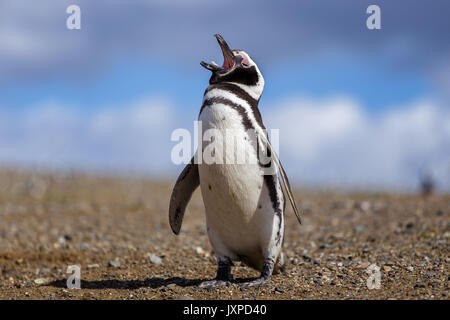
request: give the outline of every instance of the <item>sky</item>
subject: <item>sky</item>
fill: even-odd
[[[220,33],[234,49],[244,49],[257,63],[265,78],[265,89],[259,105],[266,127],[280,129],[280,157],[291,180],[300,187],[407,190],[417,190],[421,175],[432,175],[439,189],[448,192],[450,188],[450,45],[448,39],[450,2],[444,0],[428,1],[335,1],[329,0],[287,1],[136,0],[122,1],[38,0],[1,0],[0,5],[0,165],[7,167],[24,167],[120,173],[134,173],[161,178],[174,178],[183,168],[171,162],[171,150],[176,143],[170,139],[173,130],[184,127],[192,132],[210,74],[199,65],[200,60],[221,62],[223,58],[213,34]],[[367,6],[377,4],[381,10],[381,30],[369,30],[366,26]],[[74,3],[81,8],[81,30],[68,30],[66,8]]]

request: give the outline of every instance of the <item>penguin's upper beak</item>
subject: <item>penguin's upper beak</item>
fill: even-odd
[[[223,53],[224,61],[223,65],[221,67],[214,62],[210,63],[205,63],[207,62],[201,61],[200,63],[203,67],[213,72],[225,72],[234,67],[236,63],[234,58],[236,58],[226,42],[220,34],[215,34],[215,36]]]

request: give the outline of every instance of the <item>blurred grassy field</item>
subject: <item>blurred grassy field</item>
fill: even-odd
[[[449,281],[450,195],[434,195],[428,196],[379,193],[348,193],[333,191],[296,190],[296,197],[303,214],[303,225],[298,225],[290,207],[287,211],[285,249],[288,262],[286,273],[274,276],[270,284],[265,287],[241,291],[237,284],[211,291],[199,290],[196,286],[201,280],[215,277],[215,260],[206,235],[203,204],[199,190],[195,193],[187,210],[180,236],[173,235],[168,224],[168,204],[173,182],[123,177],[105,177],[74,173],[58,173],[48,174],[2,169],[0,175],[0,299],[269,299],[449,299]],[[67,267],[74,264],[81,265],[81,290],[66,289]],[[368,276],[366,269],[371,264],[376,264],[381,270],[381,290],[368,290],[366,283]],[[232,271],[238,280],[259,275],[253,270],[237,263]]]

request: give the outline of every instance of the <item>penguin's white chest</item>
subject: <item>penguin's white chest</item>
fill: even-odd
[[[242,118],[238,111],[229,106],[221,104],[214,104],[203,109],[199,117],[202,128],[202,137],[208,139],[212,135],[222,135],[213,139],[217,142],[221,139],[223,143],[216,143],[217,148],[211,153],[215,155],[222,154],[223,164],[207,164],[204,158],[209,156],[212,150],[208,145],[208,142],[203,141],[203,163],[199,165],[200,184],[205,207],[208,232],[211,242],[216,252],[231,255],[247,254],[255,250],[259,250],[260,243],[265,233],[272,233],[273,212],[269,194],[264,182],[264,177],[258,163],[254,137],[247,131],[242,123]],[[240,152],[245,152],[245,161],[239,160]],[[236,148],[226,147],[233,143]],[[222,150],[218,150],[222,146]]]

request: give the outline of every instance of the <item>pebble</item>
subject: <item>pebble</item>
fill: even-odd
[[[100,265],[98,264],[89,264],[88,266],[87,264],[87,269],[95,269],[100,267]],[[119,265],[120,267],[120,263],[119,261]]]
[[[370,210],[371,206],[370,202],[366,201],[363,201],[360,206],[360,207],[362,211],[367,212]]]
[[[109,267],[119,268],[121,264],[119,261],[113,260],[114,261],[110,261],[108,264]]]
[[[364,225],[359,225],[355,227],[355,232],[360,233],[366,231],[367,231],[368,228]]]
[[[383,268],[384,271],[387,272],[391,271],[393,269],[389,266],[385,265]]]
[[[34,280],[34,283],[38,285],[42,285],[48,283],[48,279],[44,278],[38,278]]]
[[[182,295],[184,296],[179,296],[174,299],[176,300],[194,300],[194,298],[190,296],[186,295]]]
[[[370,263],[368,262],[361,262],[359,266],[362,268],[366,268],[370,266]]]
[[[206,252],[199,246],[198,245],[195,249],[196,253],[200,255],[202,255]]]
[[[72,237],[70,234],[65,234],[64,237],[66,241],[72,241],[73,238]]]
[[[150,261],[151,262],[155,264],[160,264],[162,263],[162,259],[159,257],[155,255],[150,255],[149,259]]]

